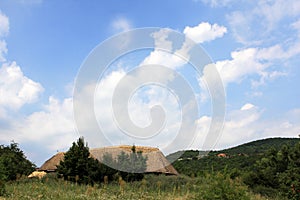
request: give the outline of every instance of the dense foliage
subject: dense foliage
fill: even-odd
[[[220,173],[209,173],[211,174],[206,173],[205,175],[204,173],[204,178],[199,179],[202,183],[200,184],[199,191],[196,196],[199,200],[201,199],[206,200],[214,200],[218,199],[223,200],[232,200],[236,199],[243,200],[250,200],[250,196],[247,192],[247,187],[243,184],[241,180],[237,179],[231,179],[228,175]]]
[[[292,147],[285,145],[278,151],[274,149],[270,149],[268,153],[260,160],[257,162],[253,171],[246,175],[245,180],[246,183],[253,188],[258,192],[265,192],[270,196],[275,192],[279,192],[290,199],[300,199],[300,142],[298,144]]]
[[[0,145],[0,180],[5,181],[11,180],[15,180],[23,175],[27,176],[28,175],[35,169],[35,165],[28,160],[25,156],[22,150],[19,148],[17,143],[12,142],[11,144],[7,146],[3,145]]]
[[[181,155],[176,161],[172,163],[173,165],[179,173],[191,176],[196,176],[201,175],[205,172],[218,171],[230,170],[235,171],[236,174],[239,171],[250,171],[253,169],[256,162],[257,161],[263,158],[263,157],[271,147],[278,152],[283,145],[289,146],[293,146],[299,142],[300,142],[300,139],[294,138],[269,138],[248,143],[232,148],[219,151],[212,151],[207,154],[207,156],[199,157],[203,152],[193,150],[189,150],[184,152],[177,152],[166,157],[171,161],[174,156]],[[216,156],[221,153],[226,153],[226,158]]]
[[[193,151],[179,152],[182,154],[180,158],[173,163],[178,172],[192,177],[197,176],[202,176],[207,173],[213,173],[220,172],[223,174],[227,174],[233,179],[237,177],[242,177],[244,181],[254,192],[269,196],[281,196],[290,199],[300,199],[300,146],[299,139],[295,138],[271,138],[273,139],[268,139],[256,141],[225,150],[210,152],[206,157],[199,157],[199,151]],[[224,153],[227,157],[218,157],[219,153]]]
[[[96,160],[90,157],[89,148],[85,145],[84,140],[83,138],[79,138],[77,142],[73,142],[72,147],[65,153],[64,160],[60,162],[59,167],[58,165],[57,171],[58,175],[61,175],[66,180],[79,183],[92,183],[100,181],[103,176],[101,172],[101,167],[100,163]]]

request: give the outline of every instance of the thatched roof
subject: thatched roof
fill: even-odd
[[[147,156],[147,167],[145,172],[148,173],[160,173],[177,175],[178,173],[176,170],[169,162],[158,148],[140,146],[136,146],[136,152],[141,151],[142,151],[143,155],[143,156]],[[103,157],[106,153],[111,154],[113,158],[117,158],[118,155],[120,155],[122,151],[128,154],[132,152],[131,148],[133,147],[128,145],[124,145],[122,146],[116,146],[100,148],[91,149],[90,152],[92,156],[101,162],[101,161]]]
[[[143,156],[147,156],[147,167],[145,172],[148,173],[161,173],[173,175],[178,175],[178,173],[174,167],[173,167],[162,153],[158,148],[140,146],[136,146],[136,152],[142,151],[143,155]],[[92,157],[93,157],[101,162],[103,158],[104,155],[108,153],[109,154],[115,159],[119,155],[120,155],[122,151],[128,154],[132,152],[131,148],[133,147],[128,145],[124,145],[122,146],[115,146],[99,148],[90,149],[90,153]],[[64,154],[62,152],[55,155],[44,163],[39,169],[39,170],[46,171],[55,171],[56,167],[63,158]]]
[[[56,171],[57,167],[58,164],[59,166],[60,161],[63,160],[64,156],[64,152],[61,152],[57,153],[57,154],[53,156],[44,163],[38,170],[41,171],[46,171],[50,172],[52,171]]]

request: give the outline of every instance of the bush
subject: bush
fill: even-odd
[[[223,200],[230,200],[234,199],[245,200],[250,200],[250,196],[247,192],[247,187],[242,184],[241,180],[237,179],[232,180],[227,176],[220,173],[216,173],[218,174],[207,174],[204,178],[200,179],[201,183],[198,183],[200,188],[198,193],[196,197],[196,199],[207,200],[214,200],[218,199]]]
[[[180,176],[182,175],[176,176],[168,176],[163,174],[159,175],[149,174],[144,177],[144,178],[147,188],[148,188],[155,191],[156,189],[157,191],[158,186],[161,191],[171,191],[175,188],[183,188],[188,185],[193,185],[192,183],[196,182],[195,181],[195,179],[193,179],[187,176]]]
[[[5,196],[6,195],[6,191],[4,182],[0,180],[0,196]]]

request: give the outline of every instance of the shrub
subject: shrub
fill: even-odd
[[[0,180],[0,196],[5,196],[6,194],[5,183],[4,182]]]
[[[201,179],[202,183],[198,183],[199,185],[199,191],[197,195],[196,194],[196,199],[207,200],[217,200],[215,199],[228,200],[236,199],[245,200],[250,200],[250,196],[247,192],[247,187],[243,185],[241,181],[238,179],[231,180],[229,176],[221,174],[222,173],[219,173],[215,174],[208,174],[203,178]]]

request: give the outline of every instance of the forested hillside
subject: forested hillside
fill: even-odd
[[[300,142],[300,138],[269,138],[267,139],[259,140],[247,143],[231,148],[223,150],[209,152],[206,156],[202,157],[203,152],[195,150],[190,150],[183,152],[182,151],[176,152],[167,156],[167,159],[171,160],[178,155],[182,154],[173,164],[173,165],[179,173],[185,174],[191,176],[196,176],[206,171],[218,171],[226,169],[247,170],[251,169],[255,163],[263,157],[266,152],[273,148],[275,150],[280,150],[282,146],[286,145],[289,146],[293,146],[299,142]],[[226,154],[226,157],[218,157],[219,154]]]
[[[210,152],[205,156],[201,156],[202,152],[192,150],[184,152],[178,152],[168,156],[169,160],[179,153],[184,153],[173,164],[173,165],[179,173],[193,177],[200,177],[204,176],[208,173],[218,173],[227,174],[231,179],[241,178],[246,185],[254,192],[271,197],[280,197],[290,199],[300,199],[300,138],[271,138],[248,143],[232,148],[219,151],[214,151]]]

